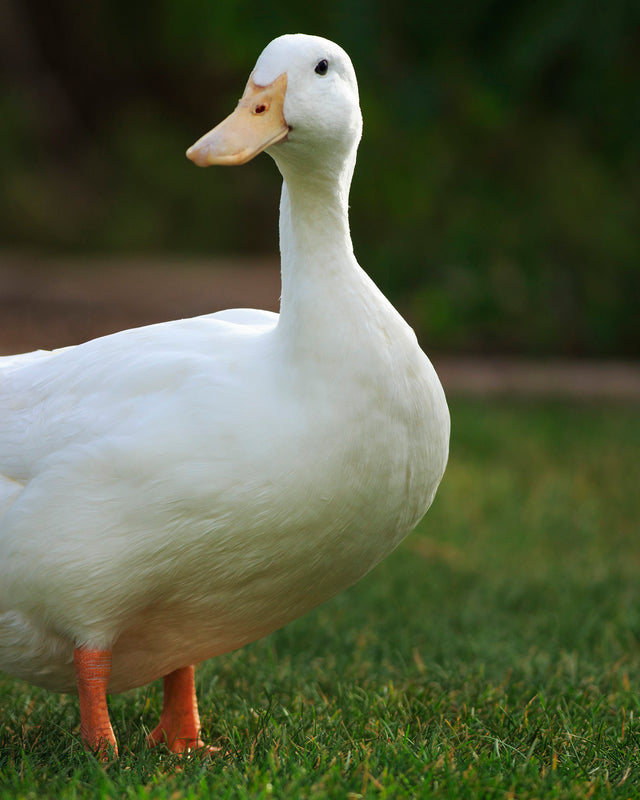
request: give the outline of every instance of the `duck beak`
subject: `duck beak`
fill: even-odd
[[[283,114],[283,109],[288,76],[284,73],[267,86],[258,86],[251,77],[235,111],[188,149],[186,153],[187,157],[197,165],[203,167],[211,165],[240,165],[246,163],[271,145],[284,140],[288,136],[289,128]]]

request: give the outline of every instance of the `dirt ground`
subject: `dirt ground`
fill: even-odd
[[[59,259],[24,253],[0,253],[0,355],[65,346],[130,327],[236,307],[259,307],[277,311],[280,288],[279,268],[276,260],[193,260],[184,262],[136,259]],[[528,361],[500,358],[455,357],[429,353],[447,392],[488,396],[567,397],[586,400],[611,399],[630,402],[640,402],[640,362]]]

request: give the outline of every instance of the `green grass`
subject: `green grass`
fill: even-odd
[[[640,655],[639,540],[640,416],[637,408],[454,401],[451,462],[435,504],[417,531],[363,582],[311,614],[257,644],[203,665],[197,673],[204,734],[224,749],[219,759],[181,759],[143,748],[144,732],[154,726],[161,700],[159,684],[110,699],[112,717],[122,751],[121,759],[104,768],[80,748],[76,699],[56,696],[10,679],[0,680],[0,797],[217,798],[353,798],[357,797],[510,798],[626,798],[640,795]]]

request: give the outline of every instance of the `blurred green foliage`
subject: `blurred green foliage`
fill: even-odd
[[[0,93],[0,234],[5,245],[48,247],[56,250],[196,254],[276,252],[278,183],[268,157],[240,170],[197,170],[182,156],[185,148],[232,109],[260,50],[276,35],[299,30],[333,38],[349,51],[359,76],[365,131],[351,197],[353,240],[362,265],[405,312],[432,350],[634,356],[640,351],[640,4],[635,0],[524,0],[518,4],[495,0],[397,0],[393,5],[357,0],[319,4],[187,0],[172,2],[6,0],[0,41],[5,78]]]

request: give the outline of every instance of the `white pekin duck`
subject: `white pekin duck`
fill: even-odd
[[[0,669],[50,690],[79,693],[82,740],[104,756],[117,750],[105,696],[164,678],[163,711],[148,743],[165,743],[175,752],[202,747],[192,665],[260,638],[349,587],[396,547],[429,509],[447,462],[450,420],[442,387],[415,334],[359,266],[353,254],[348,221],[348,196],[362,125],[355,74],[347,53],[329,40],[300,34],[276,38],[261,54],[236,111],[186,152],[198,166],[245,163],[263,150],[273,157],[284,179],[280,210],[282,289],[280,314],[242,309],[132,329],[64,349],[0,358]]]

